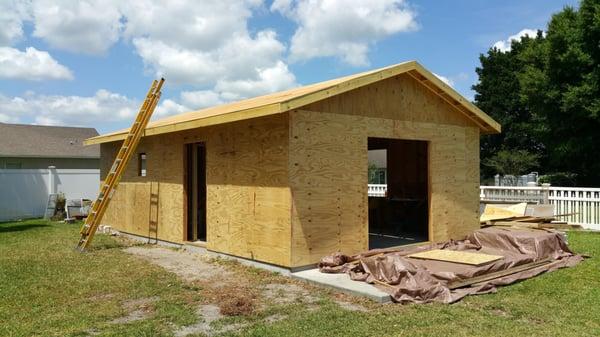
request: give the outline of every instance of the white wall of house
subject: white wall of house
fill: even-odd
[[[0,221],[37,217],[43,217],[49,193],[64,193],[67,199],[76,199],[83,198],[92,200],[96,198],[99,189],[100,175],[99,169],[0,169]]]

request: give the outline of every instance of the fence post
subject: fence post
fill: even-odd
[[[56,167],[54,166],[49,166],[48,169],[48,192],[49,194],[53,194],[56,193],[55,188],[55,171]]]
[[[545,204],[549,204],[549,191],[550,183],[543,183],[541,187],[542,191],[542,203]]]

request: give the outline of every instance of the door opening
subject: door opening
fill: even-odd
[[[428,241],[429,235],[429,183],[428,160],[428,142],[422,141],[378,138],[368,138],[368,152],[369,164],[368,171],[369,193],[368,201],[369,205],[369,249],[383,248]]]
[[[194,143],[190,144],[186,144],[186,185],[187,207],[187,233],[186,237],[187,241],[206,241],[206,148],[204,143]]]

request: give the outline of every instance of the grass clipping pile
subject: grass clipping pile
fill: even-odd
[[[391,295],[394,301],[401,303],[427,303],[432,302],[453,303],[468,295],[495,292],[497,286],[506,285],[550,271],[576,265],[584,258],[572,252],[568,247],[563,233],[548,229],[511,228],[503,227],[487,227],[476,231],[463,240],[422,246],[372,250],[353,256],[337,253],[323,258],[319,264],[320,271],[326,273],[348,273],[352,280],[368,282]],[[502,257],[482,264],[470,264],[420,258],[409,255],[436,249],[485,254]]]

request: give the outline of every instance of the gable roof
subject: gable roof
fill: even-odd
[[[281,113],[307,105],[366,85],[402,74],[408,74],[451,105],[479,126],[483,134],[500,133],[501,125],[490,117],[414,60],[395,65],[309,85],[275,93],[176,115],[150,122],[145,131],[146,136],[173,132],[229,122]],[[117,131],[86,140],[84,144],[95,144],[125,139],[128,129]]]
[[[27,157],[50,158],[100,158],[99,146],[83,146],[83,141],[88,138],[97,136],[98,132],[93,128],[67,127],[14,124],[0,123],[0,157]]]

